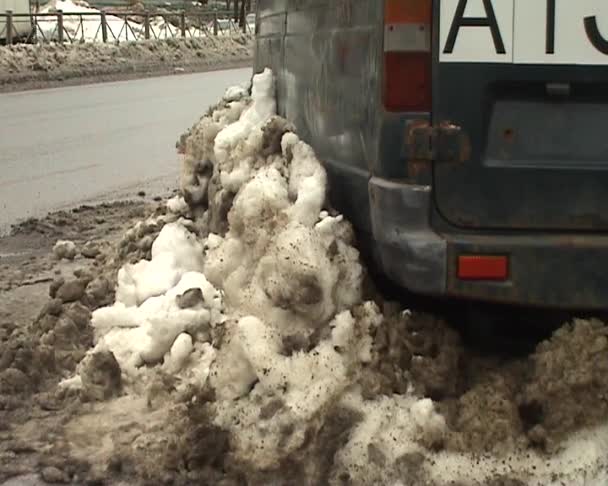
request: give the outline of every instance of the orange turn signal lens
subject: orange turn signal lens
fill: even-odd
[[[465,255],[467,256],[459,256],[458,261],[458,278],[464,280],[487,280],[504,281],[508,279],[509,275],[509,260],[507,256]]]
[[[430,25],[432,16],[432,0],[385,0],[385,23],[395,23],[399,24],[406,23],[417,23]]]

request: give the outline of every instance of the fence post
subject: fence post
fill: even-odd
[[[182,38],[186,37],[186,20],[185,13],[183,10],[180,14],[180,24],[181,36]]]
[[[214,12],[213,25],[213,30],[214,36],[217,36],[218,34],[218,23],[217,12]]]
[[[13,11],[11,10],[7,10],[6,13],[6,43],[7,45],[11,45],[13,40]]]
[[[107,43],[108,38],[107,25],[106,13],[102,10],[100,14],[101,16],[101,21],[102,41],[103,43]]]
[[[146,11],[144,15],[144,36],[145,40],[149,40],[150,38],[150,21],[149,12]]]
[[[242,30],[243,33],[246,33],[246,11],[245,0],[241,0],[241,7],[240,11],[239,20]]]
[[[58,42],[63,45],[64,38],[64,34],[63,13],[60,9],[57,12],[57,22],[58,38]]]

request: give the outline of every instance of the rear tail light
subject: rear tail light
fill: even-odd
[[[467,256],[459,256],[458,261],[458,278],[462,280],[487,280],[504,281],[508,279],[509,275],[509,261],[507,256],[465,255]]]
[[[431,36],[432,14],[432,0],[385,0],[384,70],[384,105],[387,110],[396,112],[407,111],[425,112],[431,110],[431,101],[432,85],[431,81],[432,67]]]

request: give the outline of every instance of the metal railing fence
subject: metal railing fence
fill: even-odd
[[[183,11],[166,13],[115,11],[83,12],[65,12],[61,11],[42,13],[19,14],[8,11],[0,14],[0,37],[7,46],[17,42],[40,43],[74,43],[93,42],[114,43],[156,39],[181,38],[198,38],[212,36],[231,35],[239,33],[254,33],[255,27],[245,22],[241,25],[232,19],[229,12],[189,12]]]

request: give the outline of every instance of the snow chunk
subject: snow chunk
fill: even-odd
[[[67,240],[60,240],[55,243],[53,248],[53,252],[56,258],[60,260],[63,259],[73,260],[76,256],[77,252],[75,243],[71,241]]]
[[[249,91],[247,87],[241,86],[232,86],[227,89],[223,97],[224,101],[231,102],[237,101],[249,95]]]
[[[175,340],[169,352],[164,361],[164,367],[169,373],[173,374],[182,369],[186,361],[194,349],[192,337],[186,333],[181,333]]]
[[[81,377],[79,375],[75,375],[75,376],[61,380],[57,387],[72,390],[79,390],[83,389],[83,385]]]
[[[278,170],[272,167],[268,167],[259,171],[253,179],[244,186],[235,199],[233,208],[229,215],[229,222],[233,233],[244,236],[246,242],[251,242],[259,238],[260,225],[278,215],[279,212],[289,206],[289,202],[286,182]]]
[[[252,94],[253,104],[245,110],[237,122],[230,124],[215,136],[214,150],[216,158],[220,164],[224,162],[230,157],[230,153],[240,141],[244,140],[254,128],[260,128],[272,115],[276,114],[275,87],[274,78],[271,70],[266,68],[263,73],[255,76],[253,80]]]
[[[166,204],[168,210],[173,213],[177,215],[184,215],[188,213],[189,207],[185,200],[182,196],[175,196],[169,199]]]
[[[414,403],[410,409],[413,419],[418,428],[418,440],[429,448],[442,443],[447,430],[446,423],[444,417],[436,412],[433,401],[429,399],[421,399]]]
[[[135,264],[127,264],[121,268],[118,274],[118,285],[116,293],[117,302],[121,303],[127,306],[137,306],[152,297],[161,295],[178,283],[181,276],[190,271],[198,272],[202,270],[204,263],[203,255],[204,251],[203,244],[179,222],[166,224],[152,245],[151,260],[143,260]]]
[[[114,306],[97,310],[93,313],[92,324],[99,339],[96,348],[109,350],[113,352],[124,373],[133,376],[138,374],[137,369],[145,364],[157,364],[169,352],[169,361],[168,368],[175,372],[179,370],[192,350],[192,343],[188,344],[188,338],[183,336],[176,345],[177,337],[185,333],[192,336],[207,332],[212,327],[223,321],[223,305],[220,293],[210,284],[202,273],[188,272],[183,275],[177,284],[162,295],[149,298],[137,307],[128,307],[118,301]],[[181,308],[178,304],[178,297],[191,289],[199,289],[203,297],[202,305],[191,308]]]
[[[289,179],[289,196],[296,201],[291,210],[293,219],[309,227],[315,223],[325,201],[327,190],[327,177],[325,171],[316,157],[311,147],[303,142],[293,133],[286,133],[282,139],[282,147],[283,155],[291,160]]]

